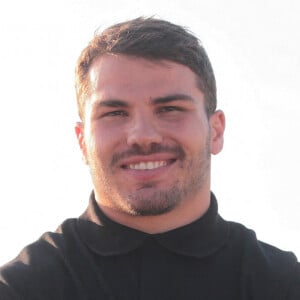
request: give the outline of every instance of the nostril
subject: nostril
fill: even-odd
[[[160,144],[162,141],[162,137],[160,133],[154,129],[148,130],[143,129],[139,130],[136,130],[132,132],[128,135],[127,141],[128,145],[132,146],[133,145],[135,144],[143,147],[143,148],[153,144]]]

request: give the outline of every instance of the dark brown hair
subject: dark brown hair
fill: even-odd
[[[198,75],[198,86],[205,96],[207,116],[209,116],[216,110],[216,84],[213,70],[210,62],[205,50],[198,39],[185,28],[171,23],[167,21],[153,18],[139,18],[114,25],[108,28],[99,34],[96,33],[94,38],[82,52],[78,60],[76,70],[76,88],[78,109],[80,118],[83,119],[85,102],[89,94],[89,87],[88,72],[94,60],[108,53],[129,55],[143,58],[151,60],[169,60],[187,66]]]

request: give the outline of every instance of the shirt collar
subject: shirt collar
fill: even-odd
[[[164,233],[156,234],[148,234],[125,226],[115,222],[108,218],[100,209],[95,200],[94,193],[92,193],[90,199],[88,208],[77,221],[77,226],[79,234],[86,245],[93,251],[101,255],[107,256],[112,255],[118,255],[127,253],[139,247],[149,238],[155,239],[160,245],[178,254],[200,258],[207,256],[215,252],[223,246],[228,238],[229,232],[229,228],[228,223],[221,218],[218,214],[218,208],[217,201],[213,193],[211,193],[211,200],[209,209],[201,218],[187,225]]]

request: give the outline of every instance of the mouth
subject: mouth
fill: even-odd
[[[175,162],[177,160],[175,159],[171,159],[167,160],[153,161],[141,162],[126,164],[125,164],[120,167],[124,169],[135,170],[141,170],[143,171],[148,170],[152,170],[161,168],[169,165]]]

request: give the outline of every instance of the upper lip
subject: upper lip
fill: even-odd
[[[132,165],[130,164],[136,164],[146,162],[150,162],[169,161],[173,161],[177,159],[177,158],[174,154],[166,153],[156,153],[158,154],[148,155],[138,155],[130,157],[121,161],[120,161],[119,165],[120,167]]]

